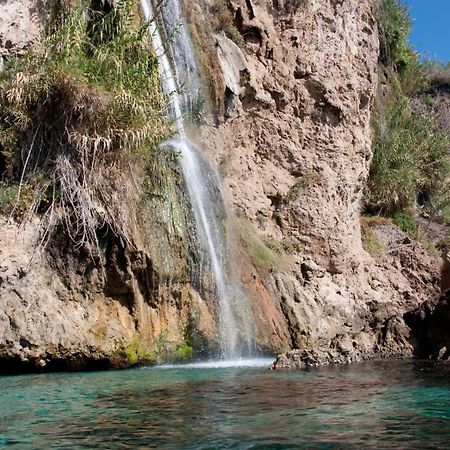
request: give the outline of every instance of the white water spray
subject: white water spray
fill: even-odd
[[[218,369],[241,368],[260,368],[262,367],[269,368],[273,362],[273,358],[254,358],[250,359],[244,358],[239,359],[202,361],[185,364],[164,364],[157,366],[149,367],[145,367],[145,369],[155,370],[166,369],[175,369],[179,370],[184,369]]]
[[[178,0],[166,0],[162,9],[163,24],[166,28],[166,35],[170,36],[170,49],[174,67],[172,68],[168,54],[164,46],[161,34],[155,19],[151,0],[140,0],[145,18],[148,22],[163,81],[163,88],[170,101],[170,106],[177,130],[177,136],[167,143],[173,150],[180,153],[182,171],[194,213],[201,246],[206,255],[214,275],[216,289],[219,336],[222,358],[240,357],[243,351],[239,348],[237,318],[232,306],[233,296],[224,269],[226,261],[226,246],[223,242],[221,226],[214,212],[213,197],[209,188],[211,183],[210,168],[205,169],[207,165],[196,147],[187,137],[183,114],[189,111],[198,100],[200,85],[192,45],[181,15],[181,8]],[[251,327],[248,310],[241,319],[244,323],[247,333]],[[250,344],[246,346],[249,354]],[[249,343],[251,337],[247,336]]]

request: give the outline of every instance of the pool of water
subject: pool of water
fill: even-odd
[[[295,372],[275,372],[265,369],[268,362],[259,360],[231,364],[215,363],[159,367],[107,372],[54,374],[0,377],[0,446],[15,449],[113,449],[130,448],[187,449],[213,449],[388,448],[450,448],[450,364],[390,361],[324,368]]]

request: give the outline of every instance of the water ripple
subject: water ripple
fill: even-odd
[[[179,449],[218,449],[385,448],[448,448],[450,436],[450,366],[410,362],[384,362],[292,372],[276,373],[257,366],[246,367],[240,362],[227,367],[189,365],[113,372],[7,377],[0,377],[0,446],[15,449],[44,448],[69,449],[138,448]]]

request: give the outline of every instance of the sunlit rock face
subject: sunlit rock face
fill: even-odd
[[[206,269],[200,270],[197,233],[183,178],[175,154],[162,148],[152,159],[151,167],[139,168],[130,176],[124,178],[119,192],[111,192],[110,201],[117,202],[128,237],[120,236],[105,225],[98,227],[96,244],[87,241],[78,246],[63,222],[46,237],[46,225],[36,216],[20,225],[10,217],[0,217],[0,371],[75,369],[120,367],[141,362],[155,362],[170,359],[182,359],[213,352],[218,345],[214,298]],[[38,40],[43,24],[50,13],[41,2],[8,2],[1,3],[0,50],[6,61],[21,54]],[[91,6],[110,10],[110,3],[92,1]]]
[[[23,53],[25,49],[38,39],[42,29],[44,16],[44,2],[36,0],[3,0],[0,5],[0,55],[2,58],[11,55]]]
[[[233,25],[243,39],[238,45],[218,30],[210,30],[207,41],[196,41],[198,57],[208,45],[213,61],[208,73],[216,74],[217,111],[202,114],[203,123],[198,139],[223,179],[223,186],[232,214],[228,232],[236,237],[231,265],[236,279],[240,279],[252,302],[259,347],[270,352],[292,348],[299,350],[281,359],[280,366],[300,367],[333,361],[348,362],[379,356],[413,356],[418,348],[406,312],[415,310],[425,301],[440,296],[439,262],[405,235],[384,225],[375,230],[386,249],[376,261],[362,249],[360,223],[361,200],[370,167],[370,111],[377,80],[378,38],[373,0],[299,0],[295,1],[231,0],[225,2]],[[0,356],[12,369],[112,367],[176,355],[187,356],[191,343],[200,352],[217,343],[213,298],[199,288],[202,274],[196,273],[197,243],[179,171],[170,169],[169,200],[154,204],[148,215],[135,223],[133,250],[113,239],[93,259],[89,249],[73,250],[68,241],[59,242],[33,257],[33,249],[39,238],[32,223],[20,240],[15,241],[16,227],[2,220],[0,235]],[[0,5],[0,52],[3,57],[22,51],[39,35],[38,1],[19,2],[8,0]],[[206,22],[213,0],[185,1],[185,13],[194,31],[196,20]]]
[[[2,371],[77,369],[120,367],[143,362],[149,363],[219,355],[222,344],[218,331],[220,324],[215,288],[218,283],[200,251],[200,238],[184,173],[179,164],[180,155],[166,146],[158,149],[145,176],[139,172],[124,180],[120,192],[111,192],[113,201],[121,203],[121,216],[128,231],[126,240],[105,225],[98,230],[97,245],[88,242],[78,245],[63,224],[54,230],[47,241],[45,225],[35,216],[22,227],[7,217],[1,217],[0,282],[0,357],[3,362]],[[39,27],[33,30],[30,19],[22,28],[24,32],[31,31],[23,42],[18,37],[7,47],[16,50],[8,52],[8,58],[19,55],[39,37]],[[283,340],[269,333],[269,337],[256,343],[261,348],[271,351],[282,348]],[[207,214],[216,214],[221,226],[225,215],[219,195]],[[23,4],[9,4],[8,20],[12,23],[17,15],[22,14]],[[104,8],[103,13],[110,11],[111,2],[92,1],[91,8]],[[213,185],[214,178],[206,164],[200,168]],[[245,293],[233,301],[245,303]],[[262,315],[269,329],[272,325],[267,315]],[[217,184],[207,187],[216,195]],[[239,328],[239,339],[246,337]],[[149,39],[149,52],[154,51]]]
[[[402,314],[439,294],[439,261],[405,235],[387,227],[377,229],[378,238],[385,241],[385,252],[376,261],[362,249],[360,223],[361,201],[371,162],[370,111],[377,83],[378,39],[375,2],[368,0],[333,1],[328,0],[280,1],[233,0],[228,2],[233,26],[238,29],[244,41],[240,49],[224,35],[216,38],[218,68],[223,73],[224,85],[222,92],[224,108],[217,127],[204,126],[203,138],[215,152],[211,156],[221,169],[234,208],[270,246],[277,245],[285,252],[287,262],[246,280],[255,292],[265,291],[278,302],[286,322],[291,346],[307,352],[317,350],[316,361],[355,360],[378,356],[411,356],[414,352]],[[206,11],[208,2],[198,0],[201,10]]]

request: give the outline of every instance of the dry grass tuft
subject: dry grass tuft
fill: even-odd
[[[38,211],[41,215],[47,240],[56,225],[64,221],[69,235],[78,247],[87,242],[96,244],[99,229],[105,227],[125,240],[130,242],[130,234],[124,209],[134,183],[149,160],[156,145],[169,131],[158,75],[157,62],[150,52],[146,27],[136,27],[134,1],[124,0],[106,14],[90,10],[87,16],[83,7],[73,7],[63,16],[38,48],[23,58],[12,61],[0,78],[0,166],[4,185],[16,187],[15,206],[9,209],[11,215],[24,221]],[[28,192],[26,214],[23,207],[24,193]],[[30,188],[34,194],[29,198]]]

